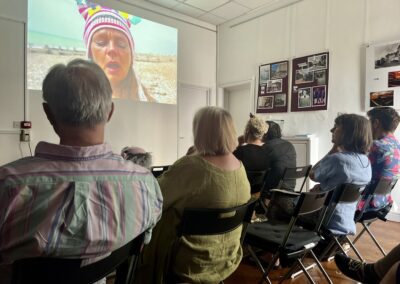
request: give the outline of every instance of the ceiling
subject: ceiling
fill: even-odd
[[[200,20],[214,25],[218,25],[241,16],[251,13],[253,13],[267,6],[272,5],[281,0],[144,0],[147,2],[173,10],[177,12]]]

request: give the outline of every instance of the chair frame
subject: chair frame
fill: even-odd
[[[260,282],[264,281],[271,284],[271,282],[268,276],[278,258],[286,255],[289,258],[296,258],[296,261],[282,279],[280,283],[291,276],[293,273],[299,266],[311,283],[315,283],[303,263],[304,258],[309,255],[311,256],[322,273],[328,282],[332,283],[328,275],[315,255],[312,250],[316,243],[311,242],[299,250],[291,253],[285,253],[285,249],[296,223],[298,217],[304,215],[312,213],[322,209],[323,211],[323,216],[325,216],[326,208],[326,200],[331,198],[332,191],[328,191],[324,192],[314,192],[296,193],[299,195],[299,199],[293,213],[286,232],[283,239],[276,252],[275,252],[269,265],[265,268],[252,248],[251,244],[246,243],[246,237],[243,243],[247,244],[247,247],[251,255],[255,260],[257,265],[263,274]],[[317,222],[314,232],[318,232],[322,221],[321,217],[321,221]],[[285,192],[292,197],[294,193],[290,191]],[[279,192],[284,193],[284,190],[279,190]]]
[[[367,193],[367,197],[363,207],[355,218],[355,221],[362,224],[363,228],[362,231],[356,236],[353,242],[348,242],[353,246],[360,238],[365,232],[367,232],[375,244],[383,255],[386,256],[386,253],[382,246],[381,246],[372,232],[369,227],[372,223],[378,220],[387,221],[385,214],[381,213],[383,208],[376,211],[374,216],[370,218],[366,219],[363,218],[370,203],[376,194],[379,195],[386,195],[391,193],[397,183],[397,179],[387,179],[381,178],[375,185],[372,191]],[[357,255],[362,262],[364,259],[361,255]],[[372,214],[372,212],[368,212]]]
[[[110,274],[111,272],[116,271],[115,284],[130,284],[133,280],[138,260],[144,244],[144,233],[143,233],[120,248],[114,251],[108,256],[96,262],[81,267],[81,264],[84,259],[69,259],[63,258],[41,257],[29,258],[18,260],[13,263],[11,284],[39,283],[46,284],[55,283],[64,284],[71,283],[84,284],[93,283],[100,280]]]
[[[341,243],[345,239],[350,245],[350,246],[357,256],[360,257],[360,253],[350,240],[347,235],[343,235],[337,236],[333,234],[327,229],[324,227],[330,222],[333,215],[335,209],[338,204],[345,203],[351,203],[359,201],[361,197],[362,187],[364,186],[348,183],[340,185],[334,191],[339,191],[339,194],[333,194],[332,199],[327,209],[325,217],[322,221],[321,228],[320,232],[323,237],[332,240],[328,244],[324,249],[319,257],[319,260],[326,258],[328,253],[337,247],[342,253],[347,254]]]
[[[280,181],[277,188],[281,189],[285,181],[292,180],[296,180],[300,178],[304,178],[301,185],[299,193],[300,192],[301,193],[305,185],[310,172],[312,167],[311,165],[307,165],[307,166],[296,167],[290,168],[286,168]]]

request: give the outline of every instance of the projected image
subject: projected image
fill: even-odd
[[[113,91],[113,99],[128,99],[136,101],[176,104],[177,90],[177,29],[163,25],[84,0],[29,0],[28,8],[28,89],[35,90],[41,90],[41,84],[50,67],[58,63],[66,63],[75,58],[86,58],[94,61],[103,69],[110,81]]]

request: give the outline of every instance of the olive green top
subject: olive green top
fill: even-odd
[[[242,250],[240,245],[241,227],[223,235],[181,237],[177,246],[177,231],[184,208],[227,208],[242,205],[250,200],[250,186],[243,165],[238,169],[231,171],[223,170],[208,162],[198,155],[184,157],[175,162],[159,179],[160,185],[164,200],[162,218],[153,231],[153,236],[149,245],[144,248],[142,263],[139,269],[139,283],[163,283],[166,272],[171,261],[174,273],[182,280],[191,283],[216,283],[228,277],[238,266],[242,257]]]

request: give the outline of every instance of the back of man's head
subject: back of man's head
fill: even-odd
[[[396,129],[400,121],[400,117],[396,110],[390,107],[377,107],[368,111],[367,114],[371,121],[375,120],[379,120],[381,126],[384,131],[390,132],[394,132]]]
[[[43,89],[43,97],[56,121],[62,124],[75,127],[87,127],[91,128],[101,123],[106,123],[112,107],[112,91],[111,86],[103,70],[96,64],[92,62],[80,59],[75,59],[66,65],[62,64],[58,64],[52,67],[43,82],[42,91]]]

